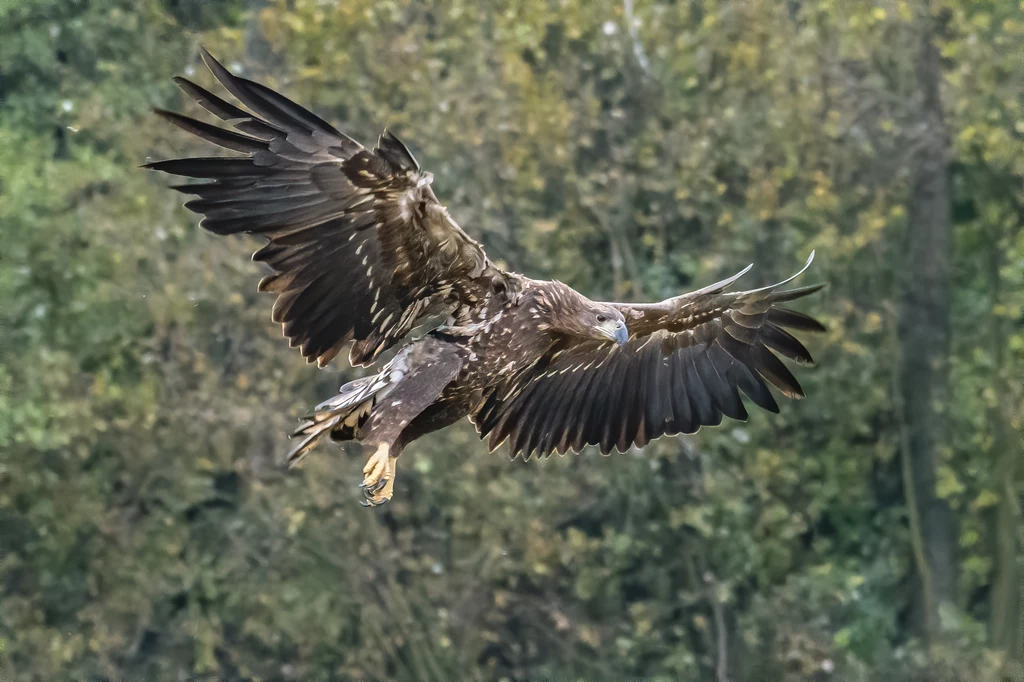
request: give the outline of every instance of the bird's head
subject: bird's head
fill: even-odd
[[[626,343],[629,337],[623,314],[609,304],[594,303],[581,315],[585,327],[593,338],[604,340],[611,340],[621,345]]]
[[[558,282],[553,282],[551,288],[538,297],[537,307],[546,319],[543,328],[551,332],[585,338],[614,342],[621,345],[628,341],[628,332],[623,314],[612,305],[591,301],[569,287]]]

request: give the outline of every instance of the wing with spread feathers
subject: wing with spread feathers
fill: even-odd
[[[269,239],[252,257],[274,270],[260,282],[259,289],[277,294],[272,320],[282,324],[284,334],[310,362],[325,366],[351,341],[350,362],[365,365],[407,334],[416,324],[450,297],[459,297],[461,283],[496,269],[479,246],[451,219],[430,188],[431,174],[423,172],[404,144],[386,130],[371,151],[315,115],[263,85],[233,75],[203,49],[202,56],[221,85],[251,111],[245,111],[184,78],[175,79],[180,88],[211,114],[234,127],[234,131],[161,110],[159,114],[174,124],[218,146],[243,155],[178,159],[149,163],[145,167],[206,182],[175,186],[176,190],[199,197],[184,205],[204,217],[199,225],[216,234],[253,233]]]
[[[499,385],[483,403],[473,419],[482,436],[488,436],[491,449],[510,439],[512,456],[545,456],[555,452],[578,451],[587,445],[599,445],[602,453],[643,445],[660,436],[694,432],[702,425],[719,425],[723,416],[743,420],[748,417],[739,391],[763,408],[777,413],[778,407],[766,383],[772,384],[790,399],[804,397],[800,384],[775,353],[800,363],[813,362],[808,350],[786,330],[823,331],[822,324],[781,304],[812,294],[824,285],[778,290],[803,271],[779,284],[750,291],[727,293],[726,289],[750,268],[737,275],[700,290],[653,304],[613,304],[623,313],[631,338],[622,346],[609,342],[564,339],[534,366]]]

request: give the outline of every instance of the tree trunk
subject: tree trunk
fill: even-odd
[[[992,385],[1001,399],[989,410],[989,420],[996,457],[995,468],[1000,500],[993,516],[994,561],[990,608],[990,630],[992,647],[1005,653],[1008,676],[1012,662],[1019,661],[1022,653],[1020,628],[1022,619],[1021,584],[1018,568],[1019,536],[1024,530],[1021,526],[1016,486],[1018,465],[1021,456],[1019,439],[1014,437],[1011,417],[1007,412],[1006,400],[1013,400],[1014,391],[1007,378],[1012,369],[1008,360],[1007,346],[1010,335],[1006,317],[992,312],[990,334],[994,364]],[[989,288],[991,293],[993,311],[1003,302],[1001,272],[1006,244],[997,228],[993,233],[989,256]]]
[[[950,282],[952,235],[952,208],[950,192],[950,144],[940,100],[940,57],[933,40],[930,15],[922,16],[922,37],[916,65],[920,91],[918,152],[913,160],[913,187],[910,202],[906,281],[900,323],[902,417],[905,424],[905,486],[907,502],[918,547],[917,567],[922,579],[923,632],[932,641],[938,633],[940,605],[956,601],[956,522],[949,504],[937,494],[937,475],[942,449],[947,441],[948,359],[950,339]]]

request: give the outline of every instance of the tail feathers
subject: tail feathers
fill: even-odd
[[[348,383],[341,387],[338,394],[322,402],[314,408],[314,414],[306,417],[308,419],[321,418],[321,415],[329,413],[353,404],[365,398],[370,396],[386,384],[379,375],[360,378]]]
[[[329,434],[344,415],[338,414],[322,421],[306,420],[290,437],[305,436],[298,444],[290,450],[287,456],[287,463],[290,469],[300,463],[312,448],[316,446],[322,437]]]
[[[302,439],[288,454],[286,460],[289,468],[296,466],[326,435],[340,441],[354,439],[357,430],[367,418],[381,390],[390,384],[379,375],[362,378],[349,383],[341,388],[339,394],[316,406],[312,414],[306,416],[303,421],[289,437]]]

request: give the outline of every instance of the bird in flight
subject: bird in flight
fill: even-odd
[[[257,288],[277,295],[271,318],[307,360],[324,367],[346,348],[351,365],[372,365],[388,348],[405,343],[379,371],[341,386],[338,394],[317,406],[292,435],[298,441],[286,458],[294,466],[322,439],[361,442],[369,453],[361,484],[368,507],[392,499],[398,457],[411,441],[468,417],[492,450],[509,440],[512,457],[546,456],[595,445],[605,454],[721,423],[723,416],[742,421],[748,417],[740,391],[762,409],[779,412],[768,383],[790,399],[804,396],[800,384],[779,357],[810,364],[810,352],[789,331],[823,331],[819,321],[782,305],[817,291],[822,285],[782,289],[810,265],[814,252],[799,273],[779,284],[746,291],[727,291],[750,267],[718,283],[656,303],[595,302],[559,281],[541,281],[499,268],[450,216],[431,188],[432,180],[401,141],[386,129],[370,150],[309,111],[259,83],[235,76],[203,49],[202,57],[218,81],[247,111],[182,77],[174,80],[182,90],[229,129],[159,109],[157,113],[180,128],[238,155],[174,159],[149,163],[144,167],[202,181],[173,187],[195,197],[184,206],[203,216],[199,226],[217,235],[248,233],[267,239],[252,258],[271,268]],[[431,319],[439,324],[418,339],[409,333]]]

